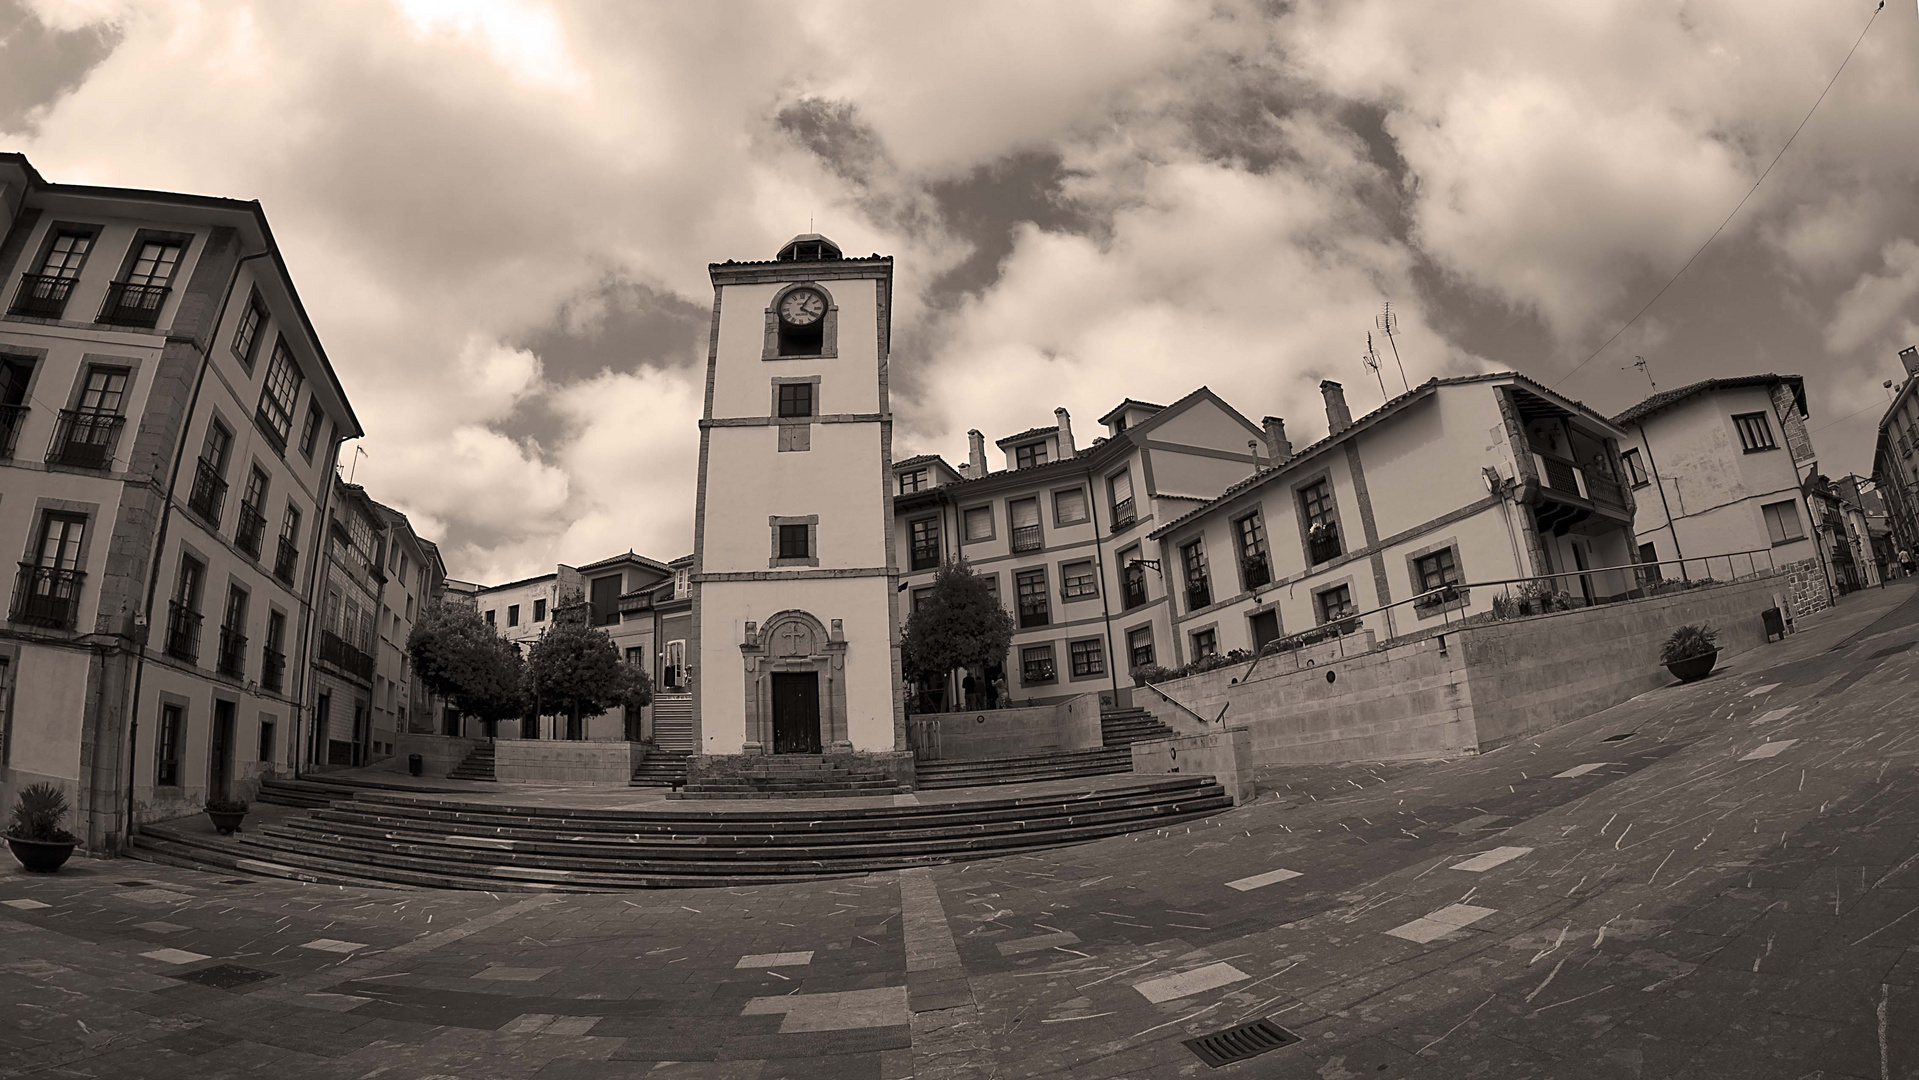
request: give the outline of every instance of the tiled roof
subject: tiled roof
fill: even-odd
[[[911,468],[935,462],[945,465],[943,458],[937,454],[923,454],[894,463],[895,470]]]
[[[1056,433],[1058,429],[1057,424],[1048,426],[1032,428],[997,440],[995,445],[1003,447],[1009,444],[1048,434]]]
[[[1136,407],[1158,411],[1162,411],[1167,407],[1151,403],[1140,401],[1129,397],[1124,399],[1116,406],[1105,414],[1098,418],[1098,422],[1108,425],[1113,417],[1130,407]]]
[[[1766,373],[1755,375],[1708,379],[1675,389],[1655,393],[1611,419],[1614,424],[1621,425],[1637,421],[1692,397],[1715,390],[1765,386],[1783,383],[1792,385],[1804,411],[1802,376]]]

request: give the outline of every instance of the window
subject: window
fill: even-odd
[[[291,586],[296,576],[296,562],[298,553],[297,538],[301,520],[301,510],[289,500],[284,513],[282,527],[278,541],[274,570],[275,576]]]
[[[1351,598],[1350,586],[1341,584],[1317,593],[1315,599],[1320,624],[1336,622],[1354,615],[1356,610]]]
[[[488,625],[496,625],[496,610],[489,609],[485,613],[485,620]]]
[[[915,493],[928,487],[929,469],[916,469],[900,474],[900,489],[902,494]]]
[[[1028,498],[1008,502],[1012,528],[1012,550],[1016,552],[1040,550],[1044,545],[1038,499]]]
[[[1196,660],[1209,658],[1218,655],[1217,631],[1211,627],[1194,632],[1191,636],[1193,658]]]
[[[127,282],[132,285],[162,287],[169,285],[182,253],[183,245],[180,241],[155,239],[143,242],[127,276]]]
[[[513,627],[519,625],[520,613],[520,605],[509,605],[507,609],[507,627]]]
[[[1118,553],[1117,559],[1121,575],[1123,608],[1130,609],[1145,604],[1148,599],[1145,568],[1141,563],[1141,550],[1136,544]]]
[[[303,380],[303,373],[285,340],[282,336],[276,341],[256,415],[262,428],[273,440],[277,449],[284,451],[289,436],[294,408]]]
[[[1112,514],[1111,530],[1116,532],[1133,524],[1136,520],[1134,496],[1129,471],[1122,471],[1108,479],[1110,502]]]
[[[1023,683],[1027,685],[1056,682],[1053,647],[1050,643],[1041,645],[1022,647],[1020,651],[1022,678]]]
[[[1655,545],[1651,543],[1639,544],[1637,560],[1644,565],[1644,569],[1637,571],[1639,582],[1642,588],[1654,585],[1663,581],[1663,575],[1658,564],[1658,557]]]
[[[1155,658],[1151,626],[1143,626],[1128,632],[1127,639],[1130,667],[1134,669],[1154,665]]]
[[[937,517],[928,517],[910,521],[910,570],[917,571],[939,567],[941,561],[940,541]]]
[[[89,229],[60,229],[55,231],[41,262],[38,273],[25,276],[10,308],[11,314],[58,320],[63,317],[66,305],[91,245],[94,233]]]
[[[209,422],[202,453],[197,464],[188,502],[189,508],[204,520],[218,527],[228,485],[225,478],[233,439],[231,432],[216,419]]]
[[[809,541],[809,527],[804,524],[783,524],[779,527],[779,559],[808,559],[812,557]]]
[[[260,333],[266,324],[269,314],[257,290],[253,290],[238,324],[232,344],[232,351],[245,369],[251,372],[254,366],[259,345]]]
[[[1062,597],[1069,600],[1098,596],[1095,562],[1089,560],[1061,565]]]
[[[126,267],[124,280],[111,283],[97,320],[101,324],[147,328],[154,327],[170,289],[170,283],[184,249],[184,239],[158,236],[144,236],[138,239]]]
[[[79,569],[87,519],[78,515],[49,512],[43,515],[38,543],[29,556],[34,562],[22,567],[11,614],[12,619],[43,626],[72,629],[77,622],[79,598],[84,575]]]
[[[78,409],[82,413],[93,415],[120,415],[130,373],[124,368],[89,366]]]
[[[258,745],[258,760],[264,762],[270,762],[274,760],[276,744],[276,722],[262,719],[259,724]]]
[[[244,632],[247,620],[248,594],[244,589],[230,584],[221,627],[217,670],[222,674],[238,678],[244,676],[246,636]]]
[[[236,545],[252,557],[259,558],[264,535],[265,519],[262,509],[270,481],[268,475],[256,465],[250,471],[241,506],[240,518],[235,537]]]
[[[1100,640],[1096,638],[1072,642],[1069,647],[1072,677],[1077,678],[1099,676],[1105,674],[1105,663]]]
[[[662,685],[664,689],[678,689],[682,687],[685,662],[686,642],[682,640],[673,640],[666,643],[663,656]]]
[[[778,418],[808,418],[814,416],[814,404],[813,400],[814,384],[810,382],[802,383],[783,383],[778,385]]]
[[[1766,413],[1734,414],[1733,419],[1745,451],[1749,453],[1773,449],[1776,447]]]
[[[182,555],[170,607],[165,646],[165,651],[170,655],[190,663],[197,663],[201,618],[200,611],[201,593],[206,569],[205,564],[190,555]]]
[[[1050,625],[1050,602],[1048,597],[1046,572],[1043,567],[1019,572],[1016,576],[1016,588],[1019,624],[1022,629]]]
[[[994,518],[991,506],[969,507],[963,511],[965,538],[968,542],[990,540],[994,538]]]
[[[45,277],[67,280],[77,278],[91,246],[93,235],[92,230],[62,229],[56,232],[53,242],[49,247],[38,272]]]
[[[1044,464],[1048,461],[1047,444],[1043,441],[1017,446],[1015,452],[1016,468],[1022,469]]]
[[[616,624],[620,621],[618,598],[623,588],[623,576],[617,574],[600,577],[592,580],[589,587],[592,626],[604,626]],[[510,612],[511,626],[518,618]]]
[[[1776,545],[1804,539],[1806,535],[1795,502],[1788,500],[1762,506],[1762,511],[1772,544]]]
[[[1455,553],[1452,547],[1417,557],[1413,562],[1419,589],[1424,592],[1459,583]]]
[[[930,598],[934,590],[930,586],[911,589],[909,613],[917,613]]]
[[[1298,500],[1307,531],[1308,562],[1313,564],[1328,561],[1343,553],[1343,545],[1340,537],[1333,499],[1328,481],[1322,478],[1298,489]]]
[[[1054,496],[1056,525],[1063,526],[1083,523],[1088,520],[1088,508],[1085,490],[1081,487],[1070,490],[1055,492]]]
[[[179,756],[184,722],[183,707],[172,703],[162,703],[160,721],[156,739],[156,756],[155,785],[166,787],[180,786]]]
[[[533,608],[533,621],[536,623],[545,621],[547,616],[547,600],[543,598],[539,598],[534,601]]]
[[[996,607],[1000,605],[997,574],[990,573],[977,574],[984,584]]]
[[[1249,591],[1256,590],[1270,583],[1272,577],[1262,519],[1257,512],[1233,521],[1238,549],[1243,587]]]
[[[1649,483],[1639,448],[1630,448],[1622,452],[1621,458],[1630,483],[1635,488],[1647,485]]]
[[[1203,540],[1197,538],[1179,547],[1189,610],[1196,610],[1210,605],[1212,601],[1209,576],[1204,557]]]
[[[310,399],[300,441],[300,455],[310,464],[312,463],[324,414],[317,400]]]

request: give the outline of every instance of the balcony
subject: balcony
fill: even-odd
[[[110,286],[96,322],[109,325],[138,328],[154,328],[157,324],[160,311],[170,291],[170,286],[112,282]]]
[[[166,654],[190,663],[197,663],[199,641],[202,616],[179,600],[169,602],[169,616],[164,645]]]
[[[1202,577],[1195,580],[1189,580],[1186,589],[1186,600],[1189,611],[1195,611],[1209,606],[1212,602],[1209,579]]]
[[[46,457],[47,463],[90,469],[109,470],[115,455],[119,436],[124,426],[125,418],[118,415],[62,409]]]
[[[1266,587],[1272,580],[1270,565],[1263,554],[1257,557],[1250,557],[1242,560],[1241,568],[1246,590],[1251,591]]]
[[[10,620],[49,628],[71,630],[76,626],[80,596],[85,576],[83,572],[21,562],[10,608]]]
[[[1306,561],[1316,566],[1324,562],[1331,562],[1347,552],[1345,546],[1339,542],[1339,526],[1328,520],[1314,525],[1306,534]]]
[[[217,668],[219,674],[235,678],[243,678],[245,671],[245,653],[247,637],[231,626],[222,626],[220,634],[220,644]]]
[[[52,319],[62,319],[75,279],[73,278],[29,273],[22,275],[22,283],[9,311],[13,315]]]
[[[13,456],[18,433],[24,426],[26,417],[30,410],[28,405],[0,405],[0,461],[10,460]]]
[[[375,661],[374,657],[362,651],[331,631],[325,631],[322,635],[320,655],[321,660],[348,674],[365,681],[371,681],[374,673]]]
[[[188,509],[217,529],[219,524],[228,484],[204,458],[197,462],[196,472],[188,502]]]
[[[277,578],[290,587],[295,584],[298,551],[291,539],[283,536],[279,540],[273,572]]]
[[[1042,526],[1038,525],[1013,527],[1011,541],[1011,550],[1015,552],[1039,551],[1043,546]]]
[[[263,654],[263,663],[260,683],[263,689],[277,693],[283,691],[286,661],[284,652],[268,651]]]
[[[251,504],[243,503],[240,510],[239,521],[235,537],[236,546],[253,558],[258,559],[261,554],[266,519],[257,507]]]
[[[1110,527],[1110,533],[1117,533],[1135,524],[1137,519],[1134,500],[1130,497],[1114,504],[1112,508],[1112,519]]]
[[[910,570],[917,571],[937,568],[940,564],[940,553],[936,545],[914,544],[911,549],[910,558]]]
[[[1149,600],[1144,572],[1135,572],[1124,575],[1122,586],[1122,607],[1129,610],[1143,605]]]
[[[1020,602],[1019,607],[1019,624],[1021,629],[1050,626],[1050,608],[1043,600],[1036,602]]]

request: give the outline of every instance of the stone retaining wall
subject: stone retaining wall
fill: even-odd
[[[503,740],[495,742],[495,779],[500,782],[593,786],[604,785],[628,786],[643,753],[642,744],[623,742],[528,740]]]
[[[396,736],[394,757],[389,764],[393,772],[408,773],[408,756],[417,753],[423,757],[422,777],[445,778],[484,740],[422,733],[402,733]]]
[[[907,721],[915,756],[920,760],[958,761],[1021,756],[1100,747],[1104,741],[1100,726],[1101,695],[1089,692],[1052,705],[992,710],[979,710],[913,715]]]

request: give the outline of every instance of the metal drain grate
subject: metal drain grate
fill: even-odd
[[[1637,732],[1628,732],[1610,736],[1602,740],[1602,742],[1609,743],[1614,743],[1624,741],[1635,736]]]
[[[1300,1041],[1300,1037],[1262,1017],[1255,1021],[1200,1037],[1184,1040],[1184,1044],[1209,1066],[1215,1068],[1254,1057],[1275,1049]]]
[[[230,989],[277,977],[277,973],[230,964],[222,964],[172,976],[177,979],[196,983],[218,989]]]

